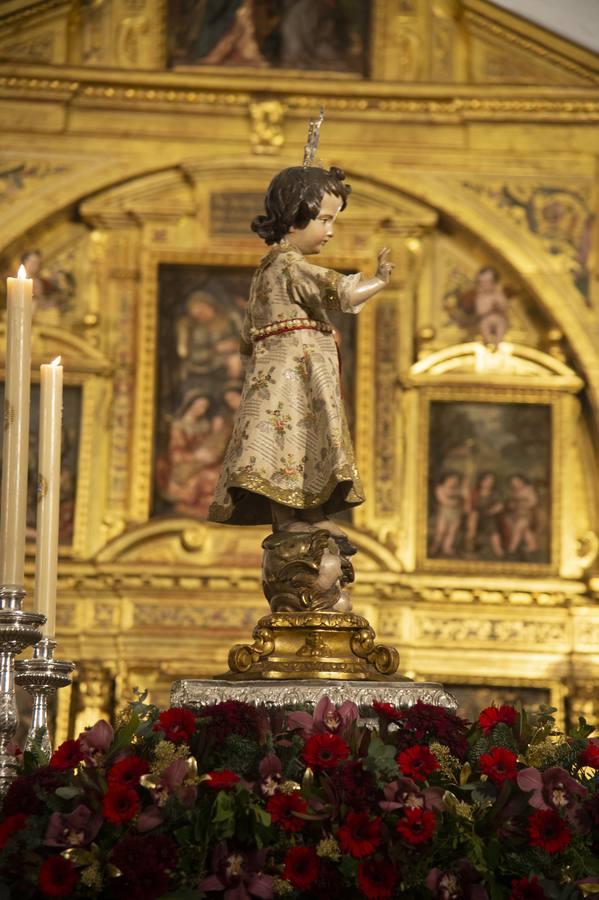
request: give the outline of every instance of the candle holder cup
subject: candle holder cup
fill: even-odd
[[[24,748],[30,751],[36,744],[49,758],[52,753],[52,744],[50,738],[48,724],[48,697],[54,694],[58,688],[68,686],[71,682],[71,675],[76,666],[74,662],[62,660],[55,660],[53,656],[57,642],[44,637],[33,647],[33,655],[31,659],[19,660],[16,664],[16,683],[25,688],[32,697],[33,701],[31,722]]]
[[[0,797],[5,794],[16,772],[16,758],[9,750],[9,745],[16,732],[18,724],[18,712],[15,693],[15,656],[29,646],[37,643],[42,637],[40,629],[47,619],[43,614],[23,611],[22,604],[26,593],[22,585],[1,585],[0,590]]]

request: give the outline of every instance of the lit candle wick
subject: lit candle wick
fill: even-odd
[[[61,363],[61,356],[59,356],[55,358],[49,365],[54,366],[59,366]]]
[[[27,277],[27,273],[24,265],[22,264],[21,264],[18,270],[18,272],[17,276],[19,280],[25,280]]]

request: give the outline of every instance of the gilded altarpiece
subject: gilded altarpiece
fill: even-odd
[[[465,704],[514,699],[553,703],[561,715],[599,717],[596,683],[599,674],[598,473],[599,398],[596,210],[599,103],[597,57],[481,0],[373,0],[357,66],[315,68],[229,64],[224,60],[188,65],[169,57],[168,4],[160,0],[113,0],[91,5],[58,0],[37,6],[18,0],[0,15],[0,119],[6,144],[0,152],[1,271],[12,272],[21,257],[38,250],[41,288],[34,330],[34,365],[63,354],[66,384],[81,395],[72,540],[61,548],[58,623],[61,654],[80,664],[74,690],[61,692],[56,718],[59,738],[121,708],[135,686],[147,687],[157,703],[166,703],[172,680],[221,673],[229,645],[246,638],[265,608],[260,582],[260,528],[220,528],[203,522],[202,503],[175,502],[164,451],[194,398],[202,408],[211,337],[202,338],[202,317],[221,323],[219,376],[234,403],[236,360],[229,343],[238,309],[216,287],[253,269],[264,249],[247,228],[273,172],[300,159],[307,117],[323,102],[328,112],[325,161],[345,166],[354,191],[325,260],[342,271],[371,270],[377,248],[388,244],[397,267],[391,285],[359,315],[352,341],[350,402],[358,462],[368,495],[348,526],[359,551],[354,602],[384,640],[400,649],[402,673],[455,686]],[[202,274],[174,298],[169,321],[167,268]],[[214,420],[230,414],[217,407],[191,427],[218,444]],[[172,358],[181,389],[168,387],[159,360]],[[184,305],[195,291],[212,295],[194,298],[195,333]],[[495,445],[498,427],[512,442],[503,455]],[[448,436],[461,422],[466,432],[461,446]],[[29,589],[34,557],[27,555]]]

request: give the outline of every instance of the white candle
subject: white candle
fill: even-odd
[[[63,385],[63,369],[59,357],[50,364],[40,366],[40,404],[37,527],[36,562],[34,604],[35,611],[44,614],[47,618],[43,636],[53,639],[55,632],[60,489],[61,437]]]
[[[21,265],[17,278],[8,278],[6,370],[4,398],[4,433],[0,511],[0,585],[23,585],[26,518],[29,434],[31,341],[32,296],[33,280],[26,277],[25,267]]]

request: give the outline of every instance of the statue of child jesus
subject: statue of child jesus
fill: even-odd
[[[340,169],[299,166],[283,170],[272,179],[265,200],[266,214],[255,217],[251,227],[271,248],[254,273],[241,339],[241,351],[246,361],[245,381],[235,425],[209,515],[211,521],[245,525],[273,523],[273,531],[325,529],[340,540],[346,536],[328,516],[361,503],[364,499],[342,401],[337,348],[327,310],[358,313],[365,302],[387,285],[392,269],[387,248],[378,253],[375,276],[366,279],[361,273],[346,275],[308,262],[306,257],[319,253],[333,236],[336,217],[346,206],[351,189]]]

